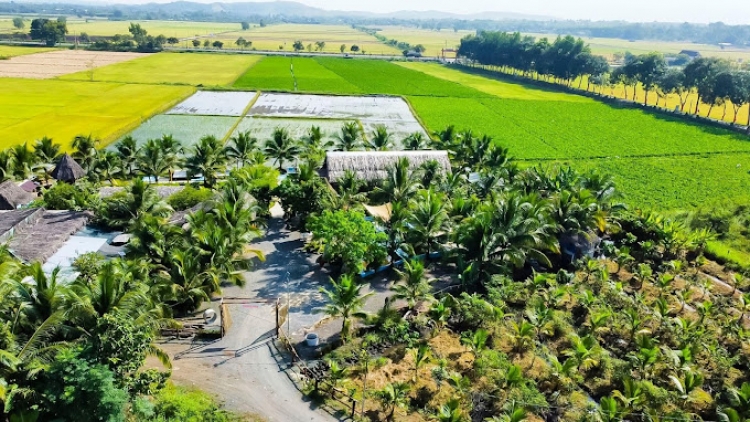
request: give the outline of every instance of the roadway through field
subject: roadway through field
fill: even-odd
[[[181,354],[174,345],[163,347],[176,356],[173,362],[173,379],[180,384],[190,384],[219,396],[228,410],[239,412],[250,412],[258,414],[268,421],[305,421],[324,422],[337,420],[328,414],[316,409],[316,405],[305,400],[291,379],[286,356],[279,351],[274,343],[275,327],[275,308],[272,303],[248,303],[227,304],[232,320],[232,325],[225,337],[216,342],[188,349],[183,345]]]

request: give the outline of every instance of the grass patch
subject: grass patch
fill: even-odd
[[[230,84],[251,66],[260,60],[261,56],[249,55],[231,55],[225,54],[219,55],[191,53],[173,53],[163,52],[138,59],[102,67],[94,71],[94,80],[98,81],[149,84],[165,84],[202,85],[209,86]],[[64,76],[60,79],[71,80],[90,80],[90,72],[86,71]]]
[[[0,60],[6,60],[14,57],[37,53],[39,53],[58,50],[56,48],[40,47],[22,46],[0,45]]]
[[[139,85],[128,85],[113,83],[96,83],[53,80],[36,80],[0,78],[3,89],[0,93],[0,149],[24,142],[31,142],[44,136],[49,136],[67,148],[73,137],[80,134],[90,134],[102,140],[105,146],[152,116],[166,110],[195,91],[190,87]]]

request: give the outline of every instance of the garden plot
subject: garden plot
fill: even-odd
[[[192,115],[215,116],[234,116],[238,117],[243,116],[247,107],[256,95],[254,92],[219,92],[199,91],[166,113],[170,115]]]
[[[383,125],[388,128],[395,140],[399,140],[415,132],[426,133],[411,111],[408,104],[401,98],[376,96],[334,96],[312,95],[278,94],[262,94],[250,110],[248,114],[253,117],[266,117],[294,119],[299,118],[315,119],[354,120],[360,121],[368,137],[376,125]]]
[[[225,137],[237,121],[237,117],[219,116],[162,115],[157,115],[143,124],[129,135],[133,137],[141,144],[145,143],[149,139],[156,139],[161,137],[166,134],[171,135],[182,143],[183,146],[188,147],[199,142],[200,138],[204,136],[211,135],[216,137],[221,140]]]
[[[49,52],[17,56],[0,62],[0,77],[7,77],[45,79],[93,69],[103,66],[147,56],[149,54],[120,52],[98,52],[78,50],[58,50]]]

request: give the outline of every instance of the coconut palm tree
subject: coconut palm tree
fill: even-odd
[[[411,245],[418,251],[426,253],[428,261],[432,252],[439,250],[444,241],[447,237],[450,221],[448,213],[448,208],[450,204],[446,196],[437,192],[432,189],[419,191],[412,202],[411,213],[407,221],[410,227],[407,235]]]
[[[346,170],[341,178],[336,181],[337,186],[335,192],[337,196],[336,201],[338,206],[334,208],[349,209],[363,203],[367,200],[367,193],[360,190],[365,186],[365,182],[357,176],[356,172],[350,170]]]
[[[564,351],[564,355],[570,358],[575,358],[578,363],[579,370],[588,370],[599,366],[604,351],[592,336],[586,336],[582,338],[574,335],[569,337],[571,348]]]
[[[375,151],[386,151],[390,150],[393,146],[392,137],[388,131],[386,125],[376,125],[369,139],[366,144],[367,149]]]
[[[13,155],[9,149],[4,150],[0,151],[0,181],[4,181],[11,178],[13,176],[14,162],[13,164],[14,159]]]
[[[393,165],[387,167],[386,172],[386,177],[382,182],[381,186],[377,187],[375,191],[383,195],[386,201],[391,203],[398,202],[407,201],[413,197],[420,187],[419,182],[414,173],[410,171],[410,163],[407,158],[402,157]]]
[[[395,292],[394,296],[398,299],[402,299],[407,301],[409,308],[413,310],[418,302],[422,301],[428,297],[431,289],[431,284],[426,279],[424,265],[419,260],[412,260],[408,261],[404,261],[404,270],[396,270],[401,281],[390,288]]]
[[[168,170],[170,183],[173,179],[174,170],[182,164],[182,155],[184,152],[184,148],[178,140],[174,139],[172,135],[168,135],[164,134],[161,138],[157,140],[157,146],[161,149],[164,162]]]
[[[338,134],[334,135],[334,139],[336,140],[335,147],[336,151],[353,151],[362,148],[361,134],[361,130],[356,122],[346,122],[341,128]]]
[[[143,214],[158,218],[166,218],[174,211],[166,202],[161,199],[155,189],[142,180],[136,179],[124,192],[124,194],[110,198],[103,203],[97,215],[101,222],[112,228],[127,228]]]
[[[234,160],[234,164],[243,167],[249,162],[254,161],[254,156],[259,150],[258,142],[257,138],[251,136],[250,131],[245,131],[243,132],[239,132],[234,136],[230,138],[230,143],[227,147],[227,155],[230,159]]]
[[[79,135],[74,137],[71,145],[74,151],[71,155],[74,160],[86,171],[90,170],[98,153],[98,146],[100,141],[91,135],[83,136],[85,135]]]
[[[461,339],[462,344],[466,345],[472,352],[476,358],[487,348],[487,344],[489,337],[489,332],[486,330],[481,328],[470,334],[465,334]]]
[[[428,160],[419,165],[418,172],[421,178],[420,182],[422,186],[426,189],[431,188],[434,183],[439,181],[442,175],[442,168],[440,164],[437,160]]]
[[[212,188],[216,183],[219,176],[224,174],[226,170],[228,160],[225,149],[220,140],[213,136],[209,135],[201,138],[198,144],[194,146],[185,163],[190,177],[201,175],[204,179],[203,183],[205,188]]]
[[[349,275],[342,275],[338,282],[330,278],[332,289],[326,289],[321,287],[320,290],[327,298],[328,302],[321,311],[330,317],[337,318],[342,318],[342,326],[341,335],[342,341],[346,341],[349,335],[351,322],[350,318],[361,318],[365,316],[361,311],[367,298],[371,296],[373,292],[362,294],[361,291],[364,285],[359,284]]]
[[[273,131],[272,138],[266,141],[264,151],[267,157],[271,158],[278,167],[279,171],[282,172],[284,163],[292,161],[300,154],[301,150],[295,141],[290,136],[288,132],[285,128],[277,128]]]
[[[98,154],[95,160],[92,171],[94,177],[100,180],[106,180],[110,182],[110,184],[114,184],[114,179],[118,177],[122,174],[122,169],[120,159],[117,153],[110,151],[103,151]]]
[[[45,136],[35,142],[34,147],[34,152],[40,162],[49,165],[53,165],[61,156],[60,149],[61,151],[61,146],[53,142],[51,138]]]
[[[127,136],[115,145],[116,151],[121,161],[123,167],[126,172],[126,175],[129,179],[133,177],[133,173],[140,158],[140,149],[137,144],[137,141],[131,136]]]
[[[181,228],[175,225],[167,224],[166,219],[146,214],[141,214],[129,224],[128,232],[131,237],[125,249],[127,257],[134,260],[147,263],[147,268],[141,270],[147,270],[149,275],[166,268],[170,261],[170,254],[174,246],[183,239],[184,234]]]
[[[444,149],[451,150],[457,138],[457,133],[454,125],[450,125],[445,129],[441,131],[434,132],[433,135],[435,139],[434,143],[437,149]]]
[[[138,151],[137,162],[137,166],[140,171],[149,178],[149,182],[157,182],[159,177],[163,176],[169,169],[168,164],[165,159],[163,151],[156,140],[150,139]]]
[[[453,398],[447,402],[440,407],[437,417],[439,422],[464,422],[467,420],[461,411],[460,400],[456,398]]]
[[[414,132],[406,137],[402,142],[404,150],[423,150],[428,149],[427,141],[427,137],[421,132]]]
[[[170,257],[170,269],[169,273],[171,284],[167,298],[172,302],[172,306],[180,315],[199,308],[202,302],[209,300],[212,293],[219,292],[221,288],[221,280],[219,274],[212,268],[202,264],[200,256],[195,250],[175,248]]]
[[[384,388],[376,392],[376,396],[382,403],[386,416],[386,420],[391,421],[394,419],[396,409],[399,407],[405,406],[408,398],[408,393],[410,389],[407,383],[401,382],[387,384]]]
[[[13,176],[20,180],[26,179],[28,177],[37,169],[38,157],[28,146],[28,143],[13,145],[10,149],[13,159],[12,161],[13,165]]]
[[[428,315],[437,325],[438,330],[442,329],[447,322],[452,312],[452,307],[453,299],[449,294],[440,298],[440,300],[434,302],[428,311]]]

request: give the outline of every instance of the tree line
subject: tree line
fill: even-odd
[[[520,76],[562,83],[570,88],[575,80],[579,81],[579,89],[585,80],[587,92],[593,87],[598,87],[598,94],[603,94],[604,88],[622,85],[625,89],[625,99],[629,98],[628,91],[631,87],[634,101],[638,87],[642,87],[646,94],[644,104],[648,104],[649,94],[653,92],[666,104],[667,95],[676,94],[680,100],[679,112],[684,112],[689,95],[698,94],[694,112],[697,116],[701,103],[709,106],[706,117],[710,116],[714,106],[724,106],[724,118],[730,105],[734,114],[733,124],[737,123],[739,110],[750,101],[750,72],[734,69],[728,61],[716,58],[696,58],[682,68],[669,67],[663,56],[658,53],[635,55],[627,54],[623,66],[611,67],[605,58],[592,54],[589,46],[581,39],[570,36],[559,37],[552,42],[546,38],[537,39],[517,33],[495,32],[482,32],[462,39],[458,54],[474,63],[496,67],[505,72]]]

